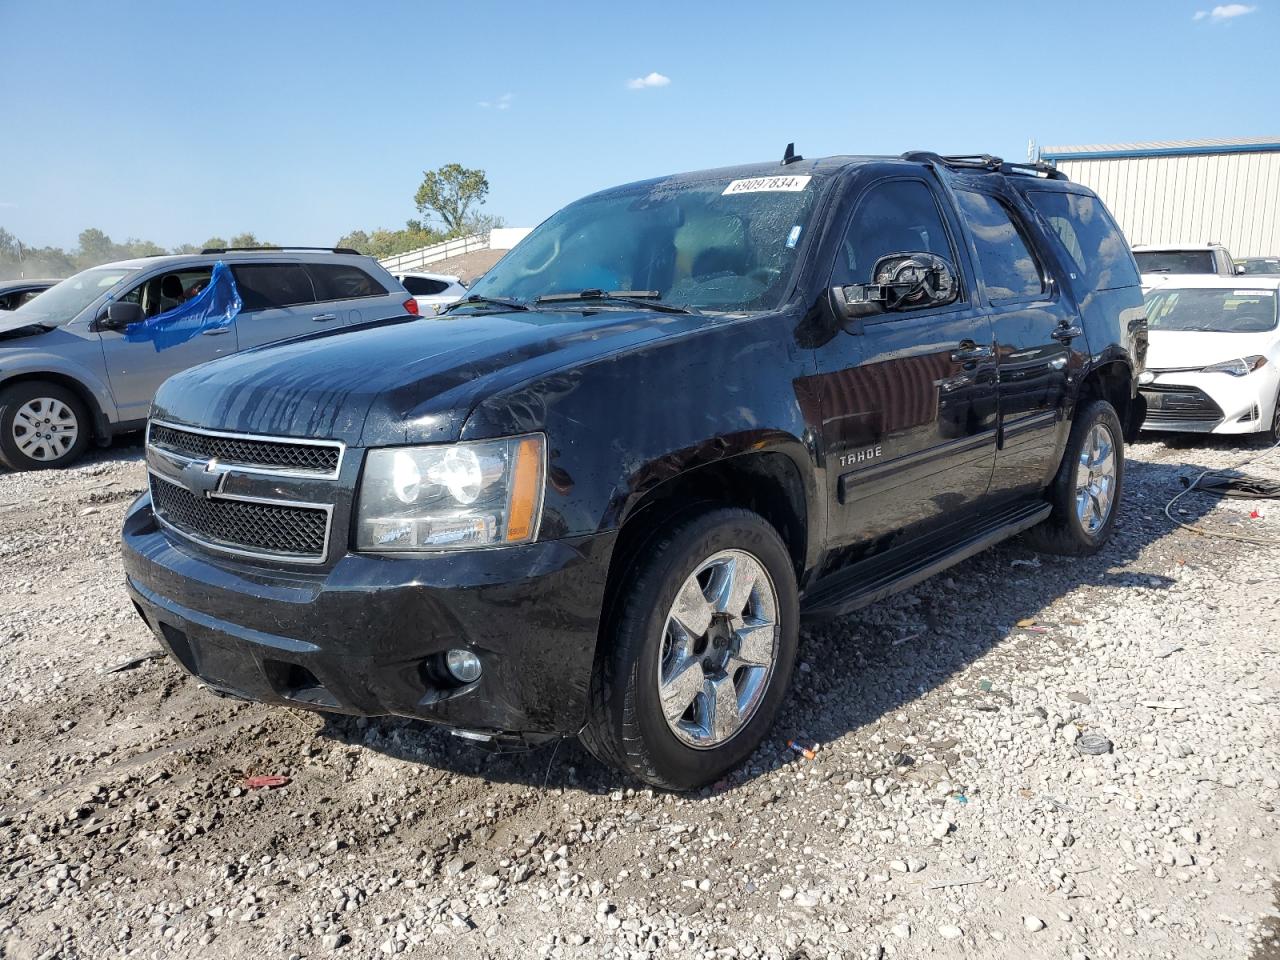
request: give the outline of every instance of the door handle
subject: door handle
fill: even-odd
[[[207,329],[201,332],[203,336],[215,336],[227,334],[231,332],[231,326],[225,326],[223,327],[219,327]]]
[[[334,320],[336,319],[336,314],[323,314],[311,317],[313,321],[322,322]]]
[[[1066,344],[1075,338],[1083,335],[1083,330],[1077,326],[1064,324],[1057,327],[1051,335],[1054,339]]]
[[[991,359],[994,355],[994,349],[990,346],[980,346],[971,340],[965,340],[960,343],[959,348],[951,353],[950,357],[953,362],[966,362],[984,359]]]

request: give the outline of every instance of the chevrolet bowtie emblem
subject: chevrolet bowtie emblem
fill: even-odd
[[[183,465],[178,481],[190,492],[200,498],[207,498],[219,491],[227,472],[218,465],[215,460],[197,461]]]

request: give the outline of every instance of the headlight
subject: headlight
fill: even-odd
[[[1255,355],[1248,357],[1231,360],[1205,367],[1201,372],[1210,373],[1219,372],[1228,374],[1237,377],[1243,377],[1258,369],[1266,363],[1266,356]]]
[[[526,543],[536,538],[541,513],[545,471],[545,439],[540,433],[512,438],[442,445],[370,449],[365,462],[358,501],[356,544],[359,550],[381,552],[441,551]]]

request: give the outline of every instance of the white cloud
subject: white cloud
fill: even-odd
[[[487,109],[506,110],[510,108],[515,95],[509,92],[491,101],[482,101],[477,104],[482,108]]]
[[[668,86],[671,82],[670,78],[658,72],[651,72],[644,76],[632,79],[627,82],[627,89],[637,90]]]
[[[1213,22],[1221,22],[1230,20],[1256,11],[1257,7],[1239,3],[1232,3],[1213,7],[1210,11],[1201,10],[1194,13],[1193,20],[1197,21],[1208,19]]]

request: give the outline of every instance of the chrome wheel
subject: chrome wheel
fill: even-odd
[[[682,585],[667,617],[660,653],[658,691],[662,710],[669,728],[680,741],[699,750],[717,747],[731,739],[748,723],[764,699],[777,657],[779,644],[778,597],[772,580],[760,560],[745,551],[733,549],[716,553],[701,563]]]
[[[1077,518],[1083,530],[1090,535],[1096,534],[1107,522],[1113,506],[1116,482],[1116,440],[1106,423],[1098,422],[1091,428],[1082,447],[1077,471],[1075,497]]]
[[[15,413],[11,429],[12,437],[18,450],[31,460],[44,463],[56,461],[64,456],[74,447],[79,435],[79,421],[72,408],[60,400],[50,397],[38,397],[25,402]]]

